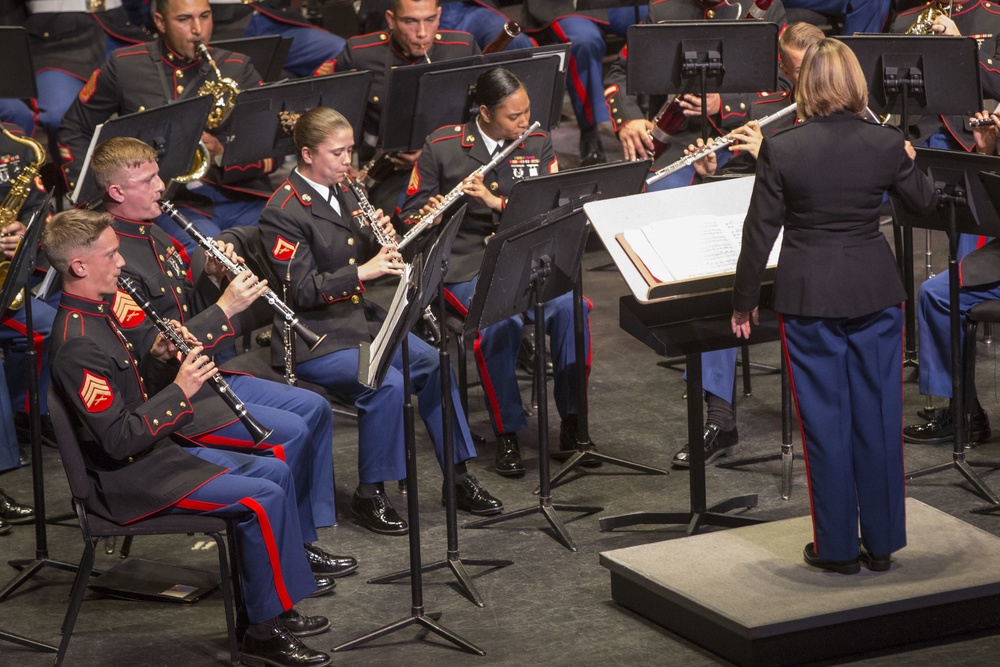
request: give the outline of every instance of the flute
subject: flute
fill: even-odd
[[[176,222],[218,262],[222,265],[234,276],[249,269],[246,264],[238,264],[226,256],[218,247],[212,238],[206,236],[184,217],[170,201],[164,199],[159,201],[160,208]],[[283,302],[272,289],[267,288],[263,295],[266,301],[295,331],[303,340],[311,351],[316,349],[325,338],[327,334],[318,335],[301,322],[293,310]]]
[[[735,141],[730,133],[718,141],[690,155],[685,156],[671,164],[657,171],[646,180],[646,185],[649,186],[715,152],[722,148],[732,145]],[[761,128],[774,121],[784,117],[796,111],[797,103],[793,103],[783,109],[759,120],[758,124]]]
[[[118,275],[118,285],[131,296],[134,301],[144,312],[164,338],[172,344],[185,356],[189,354],[192,348],[174,328],[172,324],[155,311],[150,302],[138,289],[134,282],[125,276]],[[220,372],[217,371],[211,378],[211,386],[233,412],[251,435],[255,446],[259,446],[263,441],[273,433],[273,429],[265,429],[246,409],[244,404],[233,391]]]

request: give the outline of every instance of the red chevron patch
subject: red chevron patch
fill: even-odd
[[[88,412],[94,413],[103,411],[109,407],[113,401],[114,395],[110,387],[108,380],[92,373],[85,369],[83,382],[79,391],[79,395],[84,405]]]
[[[297,246],[278,235],[274,246],[272,250],[272,254],[274,258],[280,261],[286,261],[290,260]]]
[[[121,327],[129,329],[133,328],[141,324],[145,319],[145,313],[135,302],[129,294],[120,290],[116,292],[114,301],[112,305],[112,311],[115,318]]]

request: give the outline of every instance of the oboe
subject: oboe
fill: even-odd
[[[725,147],[733,144],[734,140],[731,134],[722,138],[718,141],[690,155],[685,156],[657,171],[646,180],[646,185],[649,186],[670,175]],[[777,112],[757,121],[759,126],[761,127],[795,112],[798,103],[794,103]]]
[[[297,386],[295,350],[294,349],[294,333],[290,322],[286,320],[283,324],[282,331],[283,337],[284,353],[285,375],[286,383],[291,386]],[[290,299],[291,281],[291,265],[300,243],[296,243],[289,258],[283,282],[283,296],[286,301]]]
[[[238,264],[226,256],[218,247],[212,238],[206,236],[184,217],[169,200],[159,200],[160,208],[175,221],[217,261],[227,269],[233,276],[250,269],[244,264]],[[327,334],[318,335],[301,322],[293,310],[284,303],[272,289],[267,288],[263,295],[266,301],[295,331],[303,340],[312,352],[325,338]]]
[[[403,237],[397,247],[401,249],[432,224],[453,204],[464,195],[464,182],[474,176],[487,173],[505,159],[533,132],[540,127],[540,121],[535,121],[529,128],[516,139],[510,142],[486,164],[475,170],[467,177],[461,181],[448,193],[444,197],[435,209],[426,215],[411,218],[411,222],[416,222],[413,226]]]
[[[270,429],[266,429],[251,415],[247,411],[244,404],[232,390],[220,372],[217,371],[211,378],[211,386],[233,412],[251,435],[255,446],[259,445],[274,432]],[[154,310],[149,300],[143,295],[129,278],[119,275],[118,280],[119,286],[128,293],[144,312],[164,338],[172,344],[184,355],[190,354],[191,347],[175,329],[170,322],[166,320]]]

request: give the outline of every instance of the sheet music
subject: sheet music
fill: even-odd
[[[412,265],[408,263],[405,267],[400,279],[386,318],[378,333],[370,344],[361,343],[360,351],[358,380],[362,384],[374,389],[378,388],[375,380],[378,376],[379,366],[386,354],[393,354],[395,335],[400,320],[406,313],[415,276]]]
[[[78,179],[76,187],[70,197],[74,204],[81,204],[80,200],[85,184],[88,180],[89,172],[89,167],[92,157],[94,151],[99,142],[99,140],[104,124],[102,123],[96,126],[89,145]]]

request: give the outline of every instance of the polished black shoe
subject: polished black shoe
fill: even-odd
[[[282,627],[274,625],[266,639],[256,638],[249,630],[244,637],[241,647],[241,663],[253,667],[322,667],[331,663],[331,657],[325,653],[311,649]]]
[[[904,442],[915,444],[940,444],[953,442],[955,434],[955,426],[950,409],[946,409],[924,424],[917,424],[904,427],[903,432]],[[985,411],[981,408],[971,415],[970,440],[972,444],[980,444],[990,440],[991,434],[988,416]]]
[[[741,448],[738,441],[738,431],[735,427],[731,430],[722,430],[717,424],[707,424],[703,433],[703,440],[705,452],[705,465],[722,456],[739,454]],[[685,444],[683,448],[676,453],[671,461],[673,465],[679,467],[690,467],[690,456],[689,445]]]
[[[376,533],[390,535],[406,535],[408,531],[407,523],[400,517],[383,491],[379,491],[371,497],[363,497],[355,492],[352,502],[352,510],[354,515],[364,527]]]
[[[579,150],[580,160],[580,166],[583,167],[602,164],[607,161],[606,155],[598,134],[596,131],[591,133],[581,134]]]
[[[313,574],[314,579],[317,589],[306,596],[310,598],[316,598],[325,596],[331,594],[334,590],[336,586],[336,580],[327,575],[319,575]]]
[[[11,526],[7,522],[0,518],[0,535],[3,535],[11,531]]]
[[[314,574],[326,575],[332,577],[342,577],[354,572],[358,567],[358,563],[353,557],[332,555],[314,544],[305,544],[304,547],[311,569]]]
[[[476,515],[493,515],[503,511],[503,503],[489,493],[473,475],[469,474],[460,484],[455,487],[457,509]],[[442,488],[442,506],[446,502],[444,496],[446,489]]]
[[[561,420],[560,429],[560,438],[559,451],[551,453],[550,457],[555,460],[560,462],[568,460],[573,454],[579,451],[578,438],[578,428],[577,415],[570,415]],[[602,465],[601,460],[589,459],[585,459],[581,466],[588,468],[594,468]],[[597,446],[590,441],[588,449],[595,452],[597,451]]]
[[[517,358],[517,364],[530,375],[534,375],[536,351],[536,347],[533,335],[522,335],[521,341]],[[546,369],[547,375],[551,376],[554,368],[550,357],[546,356]]]
[[[525,470],[521,457],[519,449],[519,445],[516,433],[499,434],[496,447],[495,468],[497,474],[507,477],[520,477],[525,474]]]
[[[19,525],[33,522],[35,517],[35,512],[33,508],[29,506],[20,504],[1,490],[0,491],[0,518],[12,525]]]
[[[891,554],[876,554],[864,549],[861,553],[859,559],[862,564],[871,571],[878,572],[888,571],[891,567]]]
[[[319,634],[327,631],[331,625],[329,619],[323,616],[311,616],[303,615],[293,608],[277,616],[278,624],[288,632],[296,637],[304,637]]]
[[[814,547],[814,543],[808,543],[804,549],[803,556],[806,563],[811,566],[843,574],[855,574],[859,572],[861,567],[860,561],[858,557],[850,560],[831,560],[820,558],[815,552]]]

